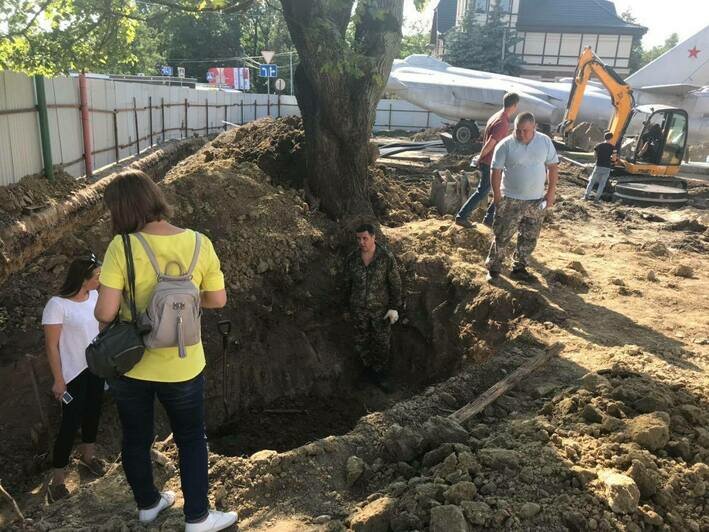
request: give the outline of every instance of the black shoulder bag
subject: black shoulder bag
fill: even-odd
[[[120,321],[119,313],[111,324],[99,333],[86,349],[86,357],[88,366],[91,372],[101,378],[110,379],[123,375],[134,367],[142,358],[145,348],[143,337],[146,331],[137,324],[137,314],[135,302],[135,278],[134,267],[129,234],[122,235],[126,259],[128,279],[128,298],[130,306],[131,316],[131,321]]]

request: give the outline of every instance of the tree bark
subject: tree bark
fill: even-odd
[[[381,96],[400,45],[403,10],[403,0],[359,0],[354,17],[351,12],[355,0],[281,0],[284,16],[293,42],[299,53],[299,63],[294,76],[294,87],[303,120],[306,137],[306,192],[319,200],[321,209],[336,219],[352,215],[372,215],[368,189],[369,141],[374,123],[376,105]],[[353,25],[353,37],[346,36],[350,20]]]

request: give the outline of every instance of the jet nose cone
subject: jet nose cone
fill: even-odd
[[[385,89],[386,91],[391,93],[396,92],[400,92],[407,89],[405,84],[398,79],[397,79],[393,74],[389,76]]]

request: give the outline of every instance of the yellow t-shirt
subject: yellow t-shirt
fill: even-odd
[[[192,379],[200,373],[205,366],[205,357],[202,342],[186,347],[187,356],[180,359],[177,347],[146,349],[143,358],[125,375],[134,379],[164,382],[180,382]],[[196,233],[191,230],[187,230],[175,235],[155,235],[142,233],[157,259],[161,271],[165,273],[165,265],[172,261],[180,263],[185,272],[188,268],[194,252]],[[123,291],[120,313],[122,319],[130,319],[130,306],[127,301],[127,275],[125,253],[121,235],[116,235],[108,246],[100,274],[100,283],[105,286]],[[225,287],[219,259],[210,240],[202,234],[199,258],[193,273],[192,282],[202,291],[218,291]],[[135,273],[135,300],[138,313],[142,313],[147,306],[149,298],[157,282],[156,274],[143,247],[134,235],[130,237]],[[175,265],[171,265],[168,274],[175,275],[179,274]]]

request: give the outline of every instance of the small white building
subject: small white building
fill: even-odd
[[[612,1],[606,0],[440,0],[434,12],[432,35],[435,56],[442,56],[445,49],[445,35],[452,27],[461,24],[468,9],[473,9],[479,22],[484,24],[495,4],[500,4],[504,22],[516,30],[519,40],[513,51],[522,61],[522,77],[550,80],[573,75],[580,54],[584,47],[591,46],[597,55],[623,77],[629,73],[629,61],[634,37],[640,37],[647,31],[645,27],[627,22],[619,17]]]

